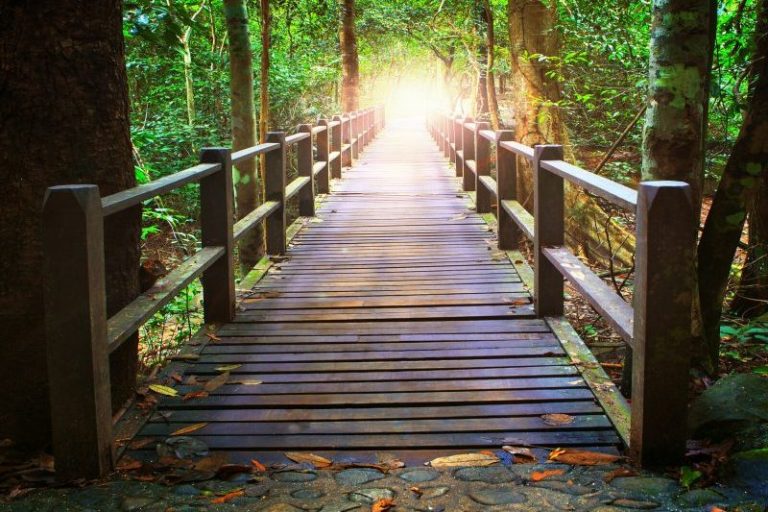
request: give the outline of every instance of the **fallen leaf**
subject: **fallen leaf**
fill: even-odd
[[[371,509],[371,512],[385,512],[391,509],[394,505],[394,501],[391,499],[381,499],[374,503]]]
[[[230,477],[237,474],[247,473],[251,473],[254,469],[252,465],[234,464],[223,464],[218,470],[216,474],[216,478],[226,480]]]
[[[242,380],[240,381],[236,381],[231,383],[236,384],[248,386],[253,386],[260,385],[264,382],[263,381],[257,380]]]
[[[140,439],[135,439],[128,444],[128,450],[138,450],[156,442],[155,438],[138,438]]]
[[[513,306],[518,306],[529,305],[530,301],[528,299],[522,298],[518,298],[514,299],[507,297],[509,298],[504,298],[504,302],[505,302]]]
[[[574,422],[575,418],[567,414],[553,413],[555,414],[546,414],[541,416],[541,419],[547,424],[553,426],[557,426],[570,424]]]
[[[208,392],[212,392],[224,385],[228,381],[230,376],[229,372],[225,372],[210,380],[204,384],[204,390]]]
[[[220,342],[221,340],[219,337],[214,334],[210,333],[206,333],[206,335],[209,339],[210,341],[215,342]]]
[[[537,458],[529,448],[504,445],[502,448],[505,452],[512,454],[514,457],[514,463],[518,464],[533,463],[539,462]]]
[[[728,512],[716,506],[712,506],[712,507],[710,510],[710,512]]]
[[[196,391],[190,392],[184,395],[182,399],[183,400],[188,400],[198,398],[204,398],[209,396],[208,392],[204,390],[198,390]]]
[[[245,489],[237,489],[222,496],[215,498],[210,502],[213,504],[221,504],[226,503],[234,499],[245,495]]]
[[[552,470],[536,471],[531,474],[531,480],[535,482],[539,481],[555,476],[561,475],[565,473],[565,470],[561,469],[554,469]]]
[[[159,394],[167,396],[174,397],[178,396],[178,391],[171,387],[163,385],[157,384],[149,384],[149,389]]]
[[[184,435],[200,430],[208,425],[208,423],[197,423],[181,428],[175,431],[170,434],[172,436],[180,436]]]
[[[256,459],[251,459],[251,464],[256,472],[266,472],[267,470],[266,466],[265,466],[260,462]]]
[[[136,470],[142,468],[143,464],[141,461],[136,460],[129,457],[122,457],[115,468],[119,471],[131,471]]]
[[[424,494],[424,491],[420,489],[420,488],[416,486],[413,486],[408,489],[419,497]]]
[[[432,467],[439,468],[466,466],[486,466],[498,463],[501,460],[496,456],[483,453],[467,453],[463,454],[460,454],[436,458],[429,462]]]
[[[603,479],[606,483],[610,483],[616,478],[636,476],[639,474],[632,469],[626,468],[618,468],[604,475]]]
[[[292,461],[299,463],[308,463],[318,468],[323,468],[331,466],[333,462],[326,458],[311,453],[295,452],[285,452],[285,456]]]
[[[193,468],[194,470],[202,472],[216,472],[223,466],[229,462],[228,456],[224,453],[219,452],[207,457],[200,459],[194,463]]]
[[[261,293],[261,296],[265,298],[277,298],[281,296],[282,292],[274,290],[270,290]]]
[[[557,448],[551,452],[548,458],[549,460],[573,465],[581,465],[590,466],[608,464],[621,460],[623,457],[616,455],[607,454],[598,452],[585,451],[573,449],[567,449]]]
[[[233,365],[228,365],[217,367],[216,370],[220,372],[228,372],[232,370],[234,370],[241,367],[243,365],[241,364],[231,364]]]
[[[192,386],[196,385],[198,384],[197,380],[197,376],[193,375],[190,375],[185,381],[185,385]]]
[[[183,379],[181,375],[176,372],[173,372],[170,376],[171,379],[178,383],[182,383],[183,381]]]

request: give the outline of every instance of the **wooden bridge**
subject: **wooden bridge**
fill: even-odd
[[[104,199],[92,185],[50,188],[45,205],[46,244],[57,256],[47,259],[49,361],[69,361],[50,367],[56,469],[64,476],[102,474],[112,468],[116,437],[150,438],[160,442],[184,427],[197,426],[189,435],[237,460],[285,461],[281,452],[305,450],[335,458],[369,458],[384,450],[412,463],[451,453],[513,445],[621,450],[629,445],[638,461],[648,464],[664,463],[680,455],[685,438],[686,340],[673,332],[689,315],[676,316],[691,306],[683,265],[661,269],[665,249],[692,258],[685,185],[671,182],[644,184],[638,193],[563,162],[559,146],[527,147],[511,141],[510,132],[492,132],[482,123],[434,114],[427,123],[401,120],[384,129],[383,109],[376,108],[300,127],[295,135],[272,133],[265,144],[233,153],[226,149],[203,150],[201,165]],[[105,318],[101,218],[194,180],[201,183],[203,249],[113,318]],[[157,410],[148,416],[132,408],[112,430],[107,357],[147,319],[199,274],[203,277],[205,318],[214,329],[201,332],[165,372],[183,375],[176,397],[160,396]],[[634,310],[615,295],[588,268],[563,247],[563,179],[637,212],[638,246]],[[632,411],[562,315],[563,276],[601,312],[634,349]],[[235,242],[259,222],[265,222],[268,253],[276,256],[236,307],[232,254]],[[265,204],[238,222],[232,223],[231,164],[259,155],[266,159]],[[526,213],[515,196],[516,169],[520,159],[528,159],[536,172],[535,214]],[[296,195],[301,216],[312,218],[293,229],[286,227],[286,205]],[[534,242],[535,265],[532,271],[515,247],[525,234]],[[299,177],[287,184],[286,163],[294,145]],[[155,444],[148,442],[130,456],[151,459]],[[214,379],[209,392],[182,399]],[[551,421],[547,414],[567,414],[567,421]],[[334,190],[316,205],[315,194]]]

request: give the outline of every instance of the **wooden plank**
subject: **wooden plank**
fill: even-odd
[[[304,187],[310,183],[311,178],[306,176],[301,176],[303,177],[298,177],[293,180],[286,186],[285,193],[285,201],[291,198],[299,192]]]
[[[637,203],[637,191],[606,178],[585,170],[561,160],[550,160],[542,163],[542,168],[557,175],[597,196],[601,197],[616,205],[632,212],[635,211]]]
[[[521,231],[529,240],[533,241],[535,237],[534,217],[517,201],[515,200],[502,200],[501,203],[503,209],[517,225]]]
[[[276,201],[266,201],[261,205],[244,217],[235,223],[233,229],[233,237],[234,241],[238,241],[248,232],[272,213],[279,208],[280,203]]]
[[[232,153],[232,163],[236,164],[247,159],[252,158],[256,156],[279,148],[279,144],[275,143],[264,143],[237,151]]]

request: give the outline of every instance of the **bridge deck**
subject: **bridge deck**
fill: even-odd
[[[244,301],[235,321],[218,330],[219,341],[209,343],[186,373],[203,382],[221,373],[217,368],[232,365],[229,382],[204,398],[161,400],[159,409],[139,435],[161,438],[191,423],[208,423],[193,434],[215,450],[227,450],[243,458],[274,459],[282,451],[310,450],[316,453],[387,450],[404,459],[515,444],[542,446],[584,446],[611,449],[619,444],[615,430],[545,321],[534,317],[530,297],[504,253],[495,249],[494,236],[482,219],[467,207],[468,202],[424,128],[406,123],[389,128],[374,141],[318,210],[318,216],[293,239],[287,260],[275,266]],[[549,413],[564,413],[574,417],[570,424],[550,424],[540,417]]]

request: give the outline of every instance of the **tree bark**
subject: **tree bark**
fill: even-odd
[[[269,0],[261,0],[261,40],[262,46],[261,53],[260,76],[260,100],[259,123],[259,136],[261,142],[265,142],[267,133],[269,129],[270,116],[269,99],[269,78],[270,58],[271,36],[271,17]],[[264,159],[261,159],[262,165],[262,173],[264,166]]]
[[[225,0],[224,5],[229,41],[231,113],[232,124],[233,150],[237,151],[257,144],[252,55],[246,4],[244,0]],[[248,160],[235,165],[234,180],[236,192],[236,207],[238,220],[258,207],[260,188],[256,160]],[[257,263],[263,254],[263,233],[260,225],[242,239],[239,245],[239,260],[241,269],[245,274]]]
[[[495,82],[495,74],[493,69],[495,64],[495,44],[494,21],[493,12],[489,0],[483,0],[483,17],[486,28],[486,48],[487,52],[486,65],[486,93],[488,110],[492,129],[497,130],[501,128],[498,102],[496,93]]]
[[[757,313],[767,305],[759,300],[766,297],[766,281],[768,277],[768,259],[766,229],[768,216],[768,34],[768,0],[761,0],[758,10],[753,76],[749,106],[739,134],[722,176],[706,221],[698,250],[698,268],[699,290],[708,368],[713,373],[717,371],[720,341],[719,326],[723,303],[733,258],[749,211],[751,251],[745,265],[746,275],[742,280],[746,286],[739,292],[746,297],[754,297],[751,305]],[[740,307],[746,310],[748,306],[742,298]]]
[[[110,0],[95,3],[83,0],[40,0],[32,4],[10,0],[0,1],[0,168],[4,170],[0,186],[0,239],[4,240],[0,260],[0,318],[5,334],[0,339],[0,438],[10,437],[22,443],[40,447],[47,442],[50,430],[42,301],[41,205],[46,187],[59,184],[96,183],[104,196],[135,185],[129,126],[128,97],[122,29],[122,1]],[[110,316],[128,303],[139,293],[139,207],[109,217],[105,223],[107,309]],[[132,337],[110,358],[114,407],[119,407],[133,392],[137,368],[137,336]]]
[[[339,34],[340,46],[342,57],[342,84],[341,95],[342,111],[347,112],[359,110],[359,66],[357,44],[355,25],[355,0],[343,0],[341,26]]]

